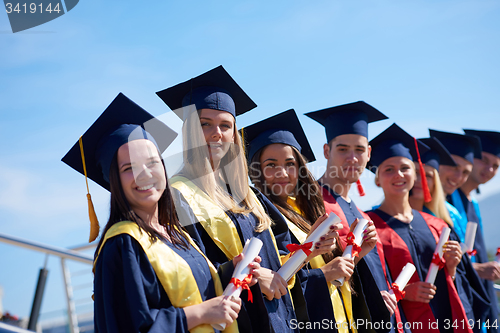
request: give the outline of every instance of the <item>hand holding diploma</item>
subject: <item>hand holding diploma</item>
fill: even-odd
[[[440,237],[433,255],[433,258],[429,268],[428,273],[425,280],[426,283],[434,284],[439,269],[443,268],[445,264],[443,258],[443,246],[448,239],[450,232],[450,228],[444,227],[442,230]]]
[[[232,278],[223,293],[223,295],[232,299],[238,299],[243,289],[248,290],[248,300],[253,303],[253,296],[250,290],[249,286],[255,284],[251,281],[254,279],[251,273],[252,264],[254,265],[253,269],[261,267],[253,261],[260,262],[258,255],[263,245],[262,241],[254,237],[248,240],[245,245],[241,254],[233,259],[233,262],[238,262],[236,263]],[[219,324],[213,324],[212,327],[219,330],[225,330],[225,324],[221,323]]]
[[[389,292],[389,293],[395,295],[397,302],[405,297],[405,293],[404,289],[406,286],[408,282],[415,272],[416,270],[415,266],[411,263],[407,263],[403,268],[401,272],[394,283],[393,282],[392,287]]]
[[[351,226],[351,229],[355,229],[347,234],[347,245],[343,253],[343,257],[350,259],[359,256],[359,254],[362,250],[361,246],[366,236],[364,236],[364,231],[367,229],[369,220],[363,219],[355,221]],[[337,286],[342,286],[344,282],[344,278],[343,277],[333,281],[332,283]]]
[[[470,221],[467,223],[465,237],[465,242],[461,244],[461,247],[462,253],[466,253],[470,256],[472,257],[476,254],[476,250],[473,249],[477,228],[477,223],[475,222],[470,222]]]
[[[339,236],[337,231],[342,229],[343,227],[342,223],[338,223],[332,226],[331,226],[327,233],[321,236],[318,242],[314,243],[314,245],[312,249],[312,253],[308,255],[307,261],[317,256],[328,253],[332,253],[338,245],[337,240]],[[324,214],[324,215],[317,219],[315,223],[312,226],[309,234],[313,233],[317,228],[319,226],[328,218],[328,214]],[[294,252],[293,249],[293,245],[290,245],[291,249],[290,252]]]
[[[288,260],[277,272],[286,282],[306,263],[308,258],[311,254],[316,243],[320,242],[321,238],[326,236],[330,231],[335,229],[335,225],[341,222],[340,218],[331,212],[326,219],[322,222],[313,230],[311,232],[303,244],[299,245],[295,244],[290,244],[290,247],[287,246],[292,253]]]
[[[456,273],[456,268],[462,259],[463,253],[460,244],[456,241],[447,241],[443,247],[443,256],[448,273],[453,277]]]

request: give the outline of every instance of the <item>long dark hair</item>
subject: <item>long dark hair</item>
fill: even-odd
[[[303,215],[296,212],[286,201],[275,195],[270,191],[266,185],[260,162],[260,157],[262,152],[265,147],[256,153],[252,158],[249,170],[249,175],[252,182],[261,192],[269,198],[277,208],[287,219],[293,223],[300,229],[307,234],[310,232],[312,224],[320,217],[325,214],[324,202],[319,185],[315,180],[313,175],[306,166],[307,162],[304,156],[294,147],[290,146],[292,149],[296,160],[298,164],[298,180],[296,190],[296,202],[299,209]],[[327,264],[334,258],[334,254],[324,254],[323,258]]]
[[[165,240],[165,237],[160,234],[153,228],[139,217],[130,207],[123,190],[118,170],[117,154],[116,152],[111,163],[109,176],[111,197],[110,200],[110,215],[107,223],[103,231],[95,253],[96,258],[105,236],[106,232],[115,224],[122,221],[130,221],[134,222],[143,230],[148,234],[152,242],[159,240]],[[183,233],[182,228],[177,217],[173,200],[167,181],[166,187],[158,202],[158,221],[165,229],[170,238],[170,242],[177,246],[188,248],[188,243]],[[165,171],[165,178],[167,179],[166,171],[163,159],[162,160],[163,167]]]

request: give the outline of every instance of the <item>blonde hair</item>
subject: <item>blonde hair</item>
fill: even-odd
[[[229,149],[221,160],[218,168],[213,171],[210,161],[207,144],[201,126],[198,112],[190,112],[183,125],[183,153],[184,163],[181,174],[189,179],[201,189],[220,206],[223,210],[238,214],[246,214],[253,213],[257,218],[259,222],[255,229],[258,233],[267,230],[271,225],[271,220],[260,203],[253,197],[248,181],[248,168],[240,134],[234,125],[234,143],[229,145]],[[227,184],[231,191],[230,195],[227,190]]]
[[[436,217],[440,218],[445,221],[448,225],[453,226],[453,222],[446,207],[445,202],[445,197],[439,175],[437,170],[433,168],[434,188],[431,194],[432,200],[428,203],[424,203],[425,207],[427,207],[431,212],[435,214]]]

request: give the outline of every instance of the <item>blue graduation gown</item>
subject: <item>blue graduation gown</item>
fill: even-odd
[[[473,202],[469,200],[460,188],[449,199],[461,214],[467,217],[462,219],[464,221],[469,221],[478,223],[478,227],[474,244],[474,248],[477,252],[475,257],[473,259],[474,262],[485,263],[489,261],[482,227],[482,222],[478,211],[476,213],[476,208]],[[493,327],[492,323],[496,320],[496,324],[498,325],[499,312],[498,305],[498,300],[493,285],[493,281],[482,279],[481,280],[488,295],[490,305],[482,319],[485,320],[489,320],[489,325],[488,332],[499,332],[498,327]],[[466,226],[462,228],[465,230]]]
[[[238,326],[241,332],[299,332],[298,328],[292,329],[291,321],[297,320],[289,293],[277,299],[270,301],[263,297],[258,284],[251,288],[254,300],[252,304],[247,301],[246,290],[241,295],[243,305],[238,318]],[[272,236],[268,230],[259,233],[254,230],[258,222],[257,218],[252,214],[245,215],[226,212],[236,227],[242,244],[252,237],[258,238],[264,243],[259,255],[262,259],[260,265],[273,271],[277,271],[281,266],[280,261],[273,244]],[[225,285],[230,280],[230,275],[226,273],[226,266],[233,266],[223,252],[214,242],[200,223],[185,226],[186,230],[216,268],[222,270],[221,282]],[[285,220],[280,221],[274,226],[273,231],[280,254],[289,253],[285,246],[290,243],[290,237]],[[174,187],[172,191],[178,213],[185,214],[185,218],[191,221],[196,221],[196,218],[184,196]],[[266,209],[277,209],[265,197],[256,193],[258,198]]]
[[[120,234],[106,241],[97,260],[95,267],[94,286],[94,322],[95,332],[188,332],[186,317],[183,309],[174,307],[168,297],[140,244],[128,234]],[[190,245],[188,249],[178,249],[169,242],[164,242],[189,264],[199,289],[203,301],[216,296],[213,282],[208,265],[204,257]]]

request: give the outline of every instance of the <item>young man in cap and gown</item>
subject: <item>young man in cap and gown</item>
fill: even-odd
[[[327,160],[326,171],[318,180],[322,188],[322,192],[326,213],[336,213],[341,219],[345,227],[339,232],[343,249],[346,245],[345,240],[351,224],[357,219],[372,220],[358,208],[349,196],[349,190],[355,182],[361,195],[365,195],[359,179],[370,158],[371,148],[368,143],[368,123],[386,119],[388,118],[373,107],[362,101],[358,101],[305,114],[325,127],[327,142],[323,147],[324,155]],[[385,327],[376,330],[380,332],[390,331],[395,332],[403,332],[405,328],[397,329],[397,322],[405,321],[396,305],[394,297],[389,294],[389,287],[392,280],[387,271],[382,244],[378,241],[376,247],[372,250],[355,266],[363,288],[356,289],[359,297],[353,296],[353,308],[357,307],[354,302],[366,302],[369,312],[365,317],[370,318],[373,323],[391,322],[393,327],[389,330]]]

